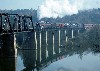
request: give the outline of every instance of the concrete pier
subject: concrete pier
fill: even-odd
[[[0,37],[2,37],[1,40],[2,40],[1,51],[1,56],[0,57],[17,57],[17,53],[16,44],[16,39],[15,34],[4,34]]]
[[[72,38],[74,38],[74,33],[72,28]]]

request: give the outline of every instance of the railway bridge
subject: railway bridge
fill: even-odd
[[[45,28],[41,28],[40,24],[38,23],[35,25],[32,20],[32,16],[23,15],[13,14],[4,13],[0,13],[0,57],[16,57],[17,55],[17,50],[16,46],[17,46],[16,42],[21,40],[22,38],[22,42],[26,43],[27,45],[27,42],[30,46],[30,48],[25,48],[25,46],[20,49],[38,49],[38,47],[37,46],[42,44],[41,38],[44,38],[45,42],[47,43],[49,43],[49,42],[50,41],[46,42],[47,40],[47,37],[51,37],[52,40],[53,39],[54,41],[54,37],[56,38],[55,41],[56,39],[59,43],[59,47],[61,46],[61,42],[60,44],[61,39],[63,39],[61,40],[66,39],[67,42],[67,38],[75,38],[75,35],[76,37],[79,33],[80,35],[80,32],[84,30],[84,27],[75,26],[71,27],[59,27],[55,26],[55,27],[53,26]],[[64,39],[62,34],[65,34],[64,37],[65,35]],[[37,41],[37,39],[40,39],[40,41]],[[23,36],[22,36],[23,34],[27,34]],[[55,42],[53,41],[51,42],[50,43]],[[34,47],[32,46],[37,45]],[[20,41],[19,45],[21,43]],[[49,40],[50,38],[48,38]],[[42,36],[43,35],[45,36]],[[56,37],[57,36],[59,37]]]

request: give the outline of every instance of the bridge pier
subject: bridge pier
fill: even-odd
[[[16,39],[15,34],[3,34],[2,37],[1,41],[2,39],[2,43],[1,47],[2,45],[1,50],[1,56],[0,57],[17,57],[17,53],[16,44]]]
[[[42,58],[41,62],[45,62],[43,61],[46,60],[47,56],[46,58],[46,47],[47,49],[46,44],[46,31],[41,31],[41,58]]]
[[[40,34],[40,63],[42,59],[41,56],[41,49],[42,51],[41,46],[41,31]]]
[[[77,37],[80,33],[80,29],[72,29],[71,34],[72,35],[71,38]]]
[[[35,41],[36,53],[36,61],[37,59],[37,43],[36,32],[35,33]]]
[[[78,36],[80,34],[80,30],[78,28]]]
[[[67,32],[65,29],[65,40],[66,38],[65,42],[67,43],[68,39]]]
[[[59,54],[59,34],[58,36],[59,31],[58,30],[54,32],[54,50],[56,54]]]
[[[20,49],[27,50],[35,50],[36,49],[35,46],[35,41],[34,43],[35,39],[35,35],[34,37],[35,34],[32,32],[26,32],[22,33],[19,33],[17,37],[17,43],[20,43],[18,44],[22,43],[20,47]],[[22,35],[24,36],[21,36]],[[20,41],[21,40],[23,41]]]
[[[53,33],[53,55],[55,54],[54,43],[55,45],[54,39],[55,37]]]
[[[21,58],[22,56],[23,62],[24,67],[22,71],[34,71],[34,69],[36,65],[36,51],[34,50],[24,50],[20,51],[22,55]],[[20,70],[15,70],[18,71]]]
[[[65,30],[61,30],[60,36],[61,34],[60,39],[61,37],[60,42],[61,40],[60,44],[62,45],[59,46],[65,46],[66,42],[65,38],[66,40],[66,34],[65,36],[66,32]]]
[[[48,41],[48,53],[49,57],[52,57],[53,55],[53,31],[48,31],[48,38],[47,36],[48,40],[47,43]]]
[[[74,38],[74,33],[72,28],[72,38]]]
[[[36,39],[37,45],[36,43],[37,48],[36,53],[37,51],[37,57],[36,55],[37,59],[36,57],[37,61],[36,59],[36,65],[38,65],[41,61],[41,36],[39,31],[37,31],[36,34]]]
[[[61,31],[60,29],[59,31],[58,35],[59,33],[59,39],[58,37],[59,41],[59,54],[61,52],[60,47],[61,46],[60,42],[61,38],[60,37],[61,33],[60,35]]]
[[[47,40],[48,42],[48,37],[47,39],[48,35],[48,32],[46,30],[46,59],[48,56],[48,47],[47,47],[48,45]]]

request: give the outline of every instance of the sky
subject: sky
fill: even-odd
[[[15,9],[13,10],[18,9],[29,9],[34,8],[32,9],[37,9],[39,5],[40,5],[46,0],[0,0],[0,9],[4,10],[5,9],[10,10],[11,9]]]
[[[43,4],[44,3],[46,2],[44,1],[51,1],[49,0],[0,0],[0,9],[4,10],[5,9],[9,9],[7,10],[12,9],[31,9],[29,8],[37,9],[38,7],[39,6]],[[97,4],[100,6],[100,0],[86,0],[87,2],[86,6],[88,3],[91,4],[91,7],[98,7]],[[71,2],[73,2],[73,0],[68,0]],[[53,0],[55,1],[57,0]],[[76,0],[74,0],[74,1],[75,1]],[[82,0],[80,0],[80,1],[81,1]]]
[[[65,15],[69,15],[76,14],[81,10],[85,10],[97,8],[100,8],[100,0],[46,0],[39,8],[39,17],[40,19],[44,17],[48,17],[48,18],[52,17],[55,18],[60,17],[64,17]]]
[[[5,10],[5,9],[9,10],[14,9],[12,10],[21,9],[32,9],[30,8],[38,10],[38,14],[39,18],[47,17],[50,18],[50,17],[57,18],[58,16],[60,17],[64,17],[62,16],[76,14],[80,11],[79,10],[93,9],[96,8],[100,8],[100,0],[0,0],[0,8],[1,10]]]

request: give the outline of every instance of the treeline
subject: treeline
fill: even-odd
[[[100,9],[99,8],[97,9],[93,9],[81,11],[80,10],[78,14],[68,15],[65,16],[61,18],[60,17],[54,18],[46,18],[46,17],[39,20],[42,21],[47,21],[53,23],[77,23],[90,24],[100,24]],[[2,12],[11,13],[15,13],[23,15],[32,15],[33,17],[33,22],[38,22],[37,14],[37,10],[29,9],[20,9],[22,10],[18,9],[16,10],[0,10],[0,14]]]
[[[100,9],[98,8],[99,9],[94,9],[82,11],[78,11],[80,12],[78,14],[74,14],[70,16],[71,15],[67,15],[63,17],[62,18],[58,17],[54,19],[55,18],[42,18],[41,20],[53,22],[57,22],[66,23],[77,23],[90,24],[100,24]]]
[[[90,30],[84,32],[80,34],[78,34],[80,35],[76,37],[71,39],[68,39],[68,41],[66,45],[67,46],[67,50],[70,52],[74,52],[75,54],[79,54],[82,58],[82,56],[84,53],[85,52],[90,53],[88,52],[96,53],[100,53],[100,25],[97,25],[95,26]]]

